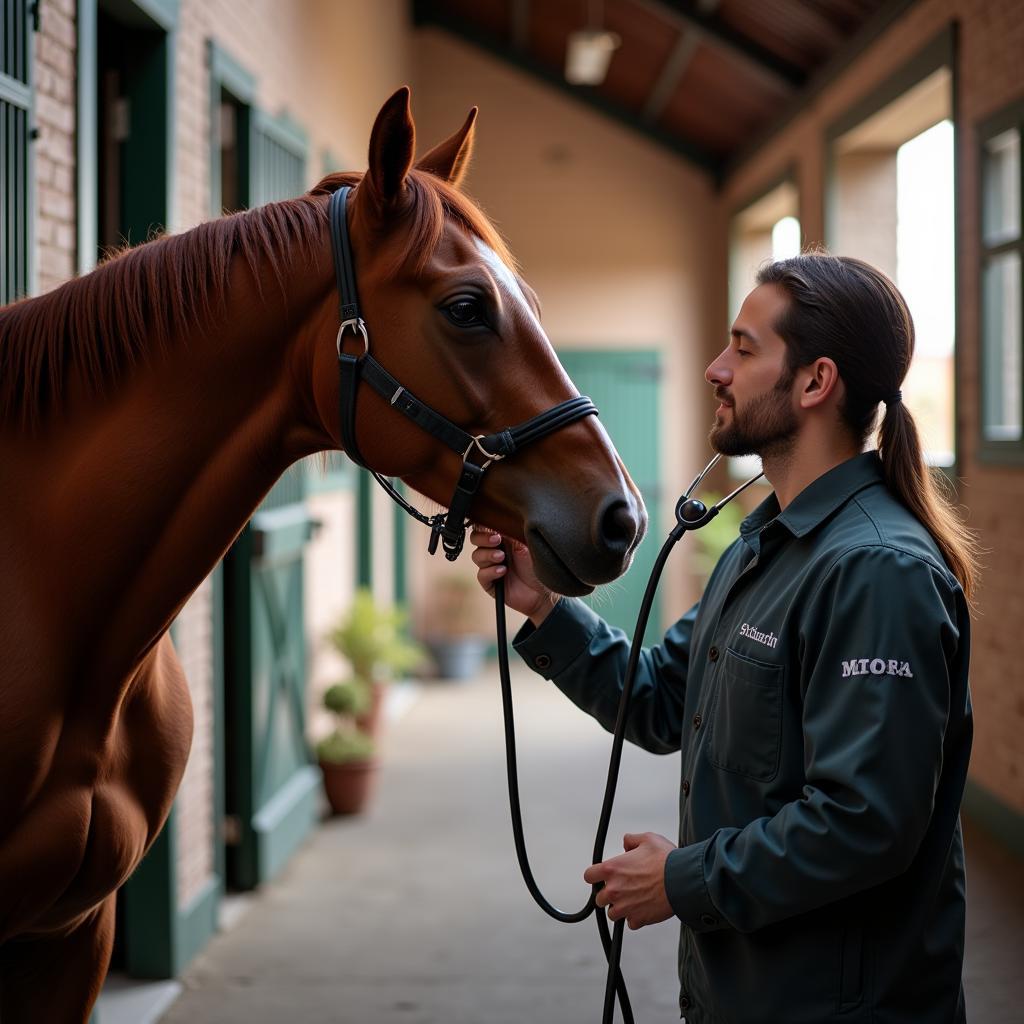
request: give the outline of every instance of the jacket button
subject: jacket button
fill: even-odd
[[[537,668],[544,669],[548,668],[551,663],[551,658],[546,654],[539,654],[534,658],[534,663]]]
[[[702,723],[702,716],[700,712],[694,713],[693,720],[692,719],[694,730],[699,729]]]
[[[709,654],[708,654],[710,662],[716,662],[719,658],[719,650],[716,646],[712,646],[709,650]]]
[[[680,999],[679,1005],[681,1009],[685,1011],[690,1008],[691,1004],[689,998],[683,994]]]
[[[684,796],[688,796],[691,788],[690,783],[688,779],[684,779],[682,782],[681,787]]]
[[[705,913],[700,916],[700,923],[707,927],[713,927],[718,924],[718,919],[713,915]]]

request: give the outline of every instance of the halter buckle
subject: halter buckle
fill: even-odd
[[[490,452],[483,446],[481,442],[487,435],[481,434],[473,437],[471,442],[467,447],[462,457],[465,463],[474,447],[483,455],[485,461],[481,468],[484,469],[488,468],[492,463],[503,460],[506,456],[503,454]]]
[[[340,358],[342,351],[342,344],[343,336],[347,330],[351,328],[352,332],[363,337],[364,349],[364,356],[368,354],[369,348],[369,340],[368,331],[362,318],[357,317],[344,320],[340,325],[337,334],[336,342],[337,352]]]

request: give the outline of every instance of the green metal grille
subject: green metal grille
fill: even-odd
[[[29,57],[29,14],[26,0],[2,0],[2,38],[0,42],[0,306],[27,294],[29,285],[29,145],[30,139],[29,116],[31,101]]]
[[[0,52],[0,73],[24,84],[28,84],[28,34],[29,14],[27,0],[3,0],[3,24],[4,30]]]

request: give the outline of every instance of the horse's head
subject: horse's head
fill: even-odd
[[[356,186],[347,210],[361,305],[374,357],[419,399],[471,434],[488,434],[522,422],[578,394],[560,364],[541,324],[537,298],[516,272],[506,247],[481,211],[458,189],[472,150],[475,108],[459,131],[413,164],[415,136],[407,89],[399,90],[382,108],[371,134],[368,169]],[[583,594],[625,572],[647,525],[643,501],[597,418],[591,415],[564,427],[489,468],[471,507],[471,518],[527,543],[542,582],[561,594]],[[365,385],[356,406],[356,439],[365,463],[383,474],[401,477],[409,486],[446,506],[462,465],[459,456],[412,423]],[[353,354],[362,350],[362,338],[350,333],[344,345]],[[337,393],[317,403],[336,411]],[[338,181],[327,179],[319,189],[328,192]]]

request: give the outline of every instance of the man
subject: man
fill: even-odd
[[[719,560],[701,600],[641,659],[626,737],[651,752],[682,752],[679,843],[651,833],[625,836],[625,853],[586,869],[585,881],[604,883],[597,902],[634,929],[675,916],[682,920],[679,960],[681,1013],[690,1024],[965,1021],[961,981],[965,905],[963,851],[958,816],[971,744],[968,604],[976,573],[971,537],[934,488],[899,390],[913,354],[913,324],[903,298],[886,277],[860,261],[815,252],[766,266],[739,313],[726,348],[705,371],[719,403],[709,441],[724,455],[758,454],[774,491],[743,523],[740,537]],[[578,600],[556,600],[535,580],[526,551],[515,545],[507,566],[496,535],[477,529],[474,556],[485,589],[504,576],[508,604],[530,617],[514,642],[519,654],[610,730],[614,723],[629,642]],[[864,450],[883,403],[878,450]]]

